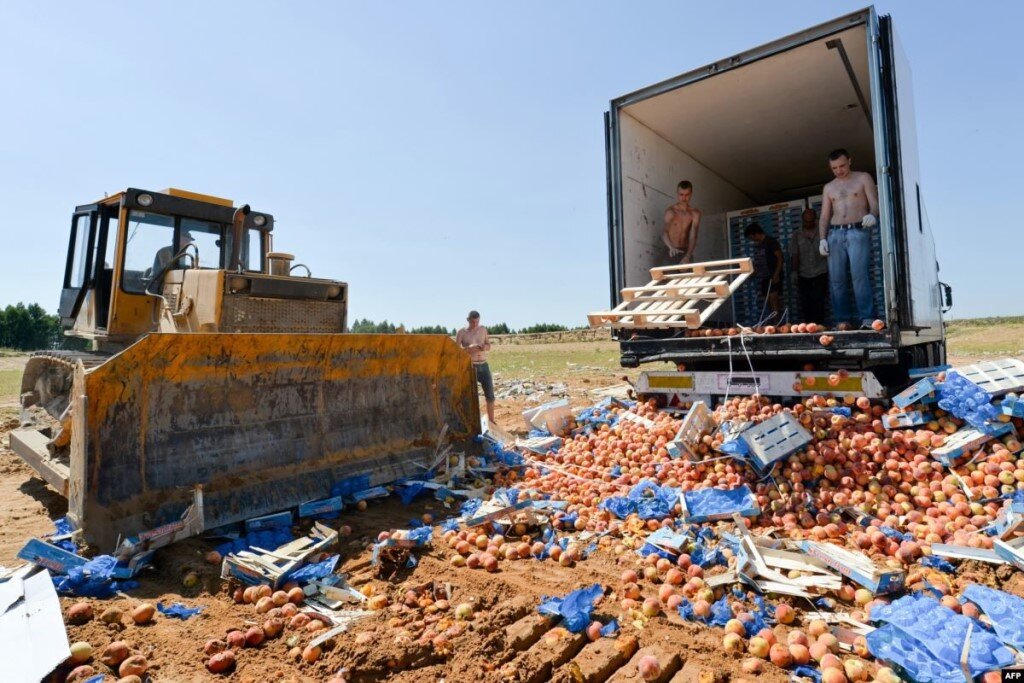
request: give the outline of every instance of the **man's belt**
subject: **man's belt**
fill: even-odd
[[[863,229],[863,225],[862,222],[858,222],[854,223],[851,223],[835,225],[830,225],[829,229],[843,230],[856,229]]]

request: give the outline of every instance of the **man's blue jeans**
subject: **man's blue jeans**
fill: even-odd
[[[830,228],[828,235],[829,254],[828,260],[831,300],[833,308],[833,316],[836,323],[851,322],[852,318],[849,304],[850,292],[850,281],[852,281],[858,324],[869,323],[874,319],[872,286],[870,277],[871,237],[867,228],[848,228],[844,229]]]

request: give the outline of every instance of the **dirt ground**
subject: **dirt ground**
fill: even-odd
[[[137,626],[127,616],[110,626],[96,618],[84,625],[67,627],[71,641],[88,640],[97,651],[118,639],[149,658],[151,681],[326,681],[341,670],[349,681],[530,681],[637,680],[634,650],[646,648],[682,671],[673,681],[787,680],[787,673],[768,664],[762,674],[746,675],[740,669],[741,658],[724,654],[721,630],[685,623],[675,616],[658,616],[640,628],[625,623],[620,637],[591,643],[549,623],[537,625],[536,608],[543,596],[560,596],[573,589],[597,583],[607,588],[617,586],[624,567],[606,546],[572,568],[550,561],[503,562],[497,574],[451,566],[437,530],[433,546],[420,554],[418,567],[402,570],[388,582],[371,575],[368,549],[381,530],[407,527],[408,520],[429,513],[439,520],[453,513],[432,499],[420,499],[407,508],[393,498],[372,503],[366,512],[347,512],[331,526],[350,525],[353,534],[341,541],[342,564],[354,585],[371,584],[375,592],[389,596],[391,606],[356,623],[349,632],[332,639],[316,663],[297,662],[291,647],[308,643],[317,634],[289,629],[258,647],[237,649],[237,665],[229,675],[213,675],[204,668],[203,642],[264,621],[251,605],[234,603],[219,576],[219,567],[202,560],[214,544],[196,538],[158,552],[154,568],[142,574],[139,587],[114,600],[88,600],[98,615],[112,606],[127,612],[141,602],[182,602],[205,610],[186,622],[157,614],[152,624]],[[581,342],[534,349],[520,346],[494,358],[500,389],[528,377],[539,384],[562,383],[574,407],[597,402],[594,390],[620,384],[627,374],[613,364],[615,346],[607,342]],[[66,503],[7,448],[6,432],[18,425],[8,401],[0,412],[0,565],[17,566],[16,554],[28,538],[52,532],[52,520],[66,513]],[[1020,573],[967,562],[956,581],[974,580],[1024,595],[1024,581]],[[520,412],[552,396],[546,395],[530,400],[519,397],[498,400],[497,421],[508,430],[526,432]],[[433,600],[448,600],[448,610],[402,606],[409,589],[426,587]],[[594,613],[603,620],[620,615],[613,593]],[[468,622],[453,619],[454,605],[471,603],[475,616]],[[444,635],[440,644],[418,637],[424,630]],[[191,571],[199,575],[199,584],[186,588],[182,579]],[[4,369],[17,369],[18,361],[4,357]],[[61,598],[65,610],[76,600]],[[97,669],[111,675],[111,670],[98,664]]]

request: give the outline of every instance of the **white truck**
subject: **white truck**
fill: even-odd
[[[945,364],[944,312],[952,305],[951,289],[939,280],[939,269],[920,184],[910,69],[890,19],[870,7],[613,99],[605,117],[606,125],[611,305],[620,304],[622,288],[646,285],[651,267],[667,265],[667,250],[662,241],[664,211],[676,201],[676,184],[683,179],[693,182],[693,202],[703,213],[694,261],[711,261],[749,256],[751,248],[743,229],[753,220],[781,241],[787,261],[781,302],[790,316],[798,312],[798,297],[789,277],[788,240],[798,228],[803,208],[820,208],[822,186],[832,178],[827,155],[835,148],[849,149],[854,169],[869,172],[877,181],[880,217],[872,236],[874,243],[870,270],[875,298],[875,316],[885,322],[885,329],[830,332],[835,341],[825,347],[817,334],[744,334],[743,338],[686,334],[686,329],[626,329],[613,327],[625,368],[664,360],[676,364],[675,370],[642,372],[639,391],[682,399],[759,391],[767,395],[794,396],[823,390],[810,376],[832,377],[831,392],[881,396],[907,381],[912,369]],[[721,307],[707,328],[756,327],[760,313],[755,282],[751,278]],[[834,385],[836,372],[844,379]]]

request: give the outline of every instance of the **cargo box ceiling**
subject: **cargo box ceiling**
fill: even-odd
[[[656,95],[624,107],[620,113],[633,118],[751,199],[752,203],[763,204],[821,193],[821,186],[831,178],[826,158],[829,151],[845,146],[854,158],[854,168],[874,173],[875,161],[871,114],[871,91],[865,27],[860,25]]]

